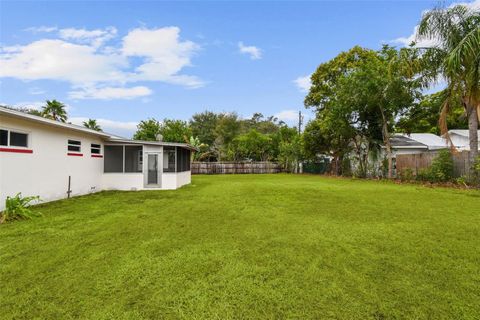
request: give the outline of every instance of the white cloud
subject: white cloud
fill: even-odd
[[[179,41],[180,28],[176,27],[166,27],[157,29],[149,29],[141,28],[132,30],[123,39],[122,53],[126,56],[135,56],[144,58],[144,63],[138,66],[132,76],[136,79],[140,80],[161,81],[193,87],[198,87],[202,86],[202,81],[193,76],[179,75],[178,73],[185,67],[191,65],[191,57],[201,48],[197,44],[191,41]]]
[[[476,1],[466,2],[462,2],[452,3],[449,7],[449,8],[453,7],[457,5],[463,5],[467,7],[472,10],[476,11],[480,11],[480,0],[474,0]]]
[[[390,43],[397,44],[399,44],[403,46],[408,46],[413,42],[415,42],[415,47],[426,48],[433,47],[439,44],[437,40],[429,38],[423,39],[416,39],[417,33],[419,26],[417,26],[419,25],[415,26],[411,35],[407,37],[400,37],[390,41]]]
[[[127,67],[127,62],[124,57],[116,54],[105,55],[97,52],[93,46],[76,44],[56,39],[42,39],[23,46],[15,47],[8,47],[0,53],[0,77],[8,77],[17,78],[23,80],[39,80],[44,79],[57,80],[61,80],[80,85],[81,84],[94,83],[108,81],[125,81],[125,75],[122,71],[122,67]]]
[[[298,121],[298,110],[283,110],[276,114],[275,113],[275,117],[279,119],[279,120],[283,120],[285,122],[289,122]]]
[[[418,25],[413,28],[413,32],[408,36],[404,37],[399,37],[388,42],[392,43],[397,44],[404,46],[409,46],[413,42],[415,42],[415,46],[424,48],[433,47],[439,44],[437,40],[431,38],[421,39],[417,39],[417,32],[419,27]],[[480,11],[480,0],[476,0],[472,2],[462,2],[452,3],[449,8],[453,7],[457,5],[463,5],[474,11]],[[422,13],[422,15],[429,11],[427,10]]]
[[[293,80],[293,81],[298,88],[303,92],[308,92],[311,86],[311,76],[309,75],[305,76],[299,77],[297,79]]]
[[[57,80],[69,82],[73,89],[71,96],[81,99],[85,98],[114,99],[130,99],[136,97],[141,97],[151,94],[151,90],[144,86],[125,88],[125,84],[141,81],[157,81],[180,85],[192,88],[198,88],[205,84],[201,79],[195,76],[180,73],[186,67],[191,66],[191,58],[201,48],[195,43],[189,40],[184,41],[180,40],[180,28],[174,27],[156,28],[152,29],[142,28],[132,29],[122,40],[119,47],[106,47],[104,43],[117,36],[117,31],[113,26],[103,29],[90,30],[69,28],[58,30],[59,39],[40,39],[25,45],[6,46],[0,47],[0,77],[7,77],[25,80]],[[39,27],[45,30],[48,27]]]
[[[38,27],[34,27],[26,28],[25,31],[28,31],[34,33],[47,33],[52,32],[57,30],[57,27],[49,26],[40,26]]]
[[[249,55],[251,60],[257,60],[262,58],[263,51],[259,48],[254,46],[247,46],[242,43],[244,42],[240,42],[239,41],[238,46],[240,53]]]
[[[104,29],[87,30],[85,29],[68,28],[59,30],[59,37],[65,40],[70,40],[77,41],[81,43],[86,43],[90,44],[95,48],[99,47],[107,41],[114,38],[117,34],[117,29],[113,27],[108,27]]]
[[[97,88],[93,87],[87,88],[81,88],[77,90],[69,92],[69,97],[73,99],[99,99],[103,100],[122,99],[130,99],[147,96],[152,94],[152,90],[147,87],[143,86],[137,86],[135,87],[109,87]]]
[[[97,123],[101,126],[104,131],[115,130],[119,129],[123,130],[127,130],[131,131],[136,129],[138,123],[136,122],[125,122],[117,121],[106,119],[98,118],[100,119],[96,119]],[[83,125],[83,121],[88,121],[89,118],[83,117],[72,117],[67,120],[70,122],[77,125]]]

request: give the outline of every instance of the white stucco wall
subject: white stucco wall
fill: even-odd
[[[177,183],[176,187],[179,188],[187,184],[190,184],[191,182],[191,171],[186,171],[184,172],[180,172],[176,174],[177,178]]]
[[[98,191],[102,188],[103,158],[91,158],[90,147],[91,143],[101,144],[103,154],[103,143],[97,136],[42,124],[36,123],[2,115],[0,119],[0,128],[22,131],[29,134],[29,145],[27,149],[31,149],[33,153],[22,153],[0,152],[0,210],[4,209],[6,197],[21,192],[23,196],[39,195],[43,201],[48,201],[66,198],[68,187],[68,177],[71,176],[71,184],[72,196]],[[81,140],[81,156],[68,156],[67,139]]]
[[[162,189],[166,190],[170,190],[178,188],[177,187],[177,174],[173,172],[164,172],[162,176]]]
[[[191,184],[191,171],[184,171],[186,172],[172,173],[163,173],[163,182],[162,189],[170,190],[179,188],[187,184]]]
[[[105,190],[123,190],[127,191],[132,190],[142,190],[144,187],[144,178],[143,173],[104,173],[102,177],[102,188]]]

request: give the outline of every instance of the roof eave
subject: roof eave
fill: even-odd
[[[110,135],[103,132],[97,131],[91,129],[85,128],[71,124],[61,122],[49,119],[44,118],[39,116],[33,115],[18,111],[4,108],[0,108],[0,114],[4,114],[12,117],[31,121],[43,124],[61,128],[94,135],[101,136],[109,139]]]

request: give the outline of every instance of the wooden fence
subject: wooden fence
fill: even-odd
[[[254,174],[277,173],[282,172],[282,168],[280,164],[273,162],[192,162],[191,166],[191,170],[192,174]]]
[[[411,169],[416,176],[420,170],[428,168],[431,165],[433,160],[438,154],[438,152],[424,152],[426,153],[414,154],[402,154],[396,156],[396,167],[397,175],[406,169]],[[469,151],[463,151],[461,152],[456,152],[453,154],[454,170],[454,177],[458,177],[469,174],[469,159],[468,161]]]

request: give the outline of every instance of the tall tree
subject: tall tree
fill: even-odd
[[[160,124],[160,128],[159,133],[163,136],[163,140],[167,142],[179,142],[188,143],[192,132],[186,121],[180,120],[164,119],[164,121]]]
[[[459,98],[464,107],[468,120],[470,143],[470,161],[472,168],[478,155],[478,133],[480,114],[480,11],[471,9],[464,5],[457,5],[449,8],[436,8],[427,12],[423,16],[418,29],[417,40],[433,39],[434,45],[426,48],[421,48],[424,52],[424,77],[431,82],[442,76],[447,82],[447,97],[443,105],[440,120],[441,131],[448,136],[447,115],[451,112],[454,99]]]
[[[145,120],[142,120],[137,126],[137,130],[134,135],[133,138],[135,140],[152,141],[156,141],[161,127],[159,121],[153,118]]]
[[[232,141],[229,146],[228,155],[231,160],[243,160],[266,161],[271,159],[272,153],[272,138],[268,135],[257,132],[254,128],[252,130],[245,134],[240,135],[236,137]]]
[[[375,133],[381,132],[382,143],[385,147],[388,164],[388,177],[393,178],[393,158],[390,140],[397,117],[407,111],[421,95],[421,83],[414,76],[407,64],[410,59],[404,59],[404,55],[415,52],[403,49],[399,51],[389,46],[384,46],[375,56],[358,65],[349,73],[339,79],[338,91],[336,93],[339,104],[343,106],[349,106],[354,115],[362,122],[367,121],[368,125],[364,127],[368,133],[367,137],[374,138]]]
[[[235,137],[236,137],[240,134],[241,124],[238,117],[237,113],[225,113],[220,115],[217,125],[215,129],[215,134],[216,138],[212,149],[214,150],[217,155],[217,158],[221,160],[227,157],[227,153],[230,145]]]
[[[412,133],[432,133],[437,135],[441,135],[441,131],[439,125],[439,119],[442,106],[446,98],[446,91],[445,90],[422,97],[420,101],[412,106],[406,113],[402,115],[397,123],[396,128],[397,131],[409,134]],[[461,129],[468,129],[468,125],[463,106],[457,102],[455,105],[450,105],[450,113],[447,117],[447,122],[448,128]]]
[[[369,64],[374,65],[378,60],[378,52],[356,46],[348,51],[341,53],[331,60],[320,65],[311,77],[312,85],[305,99],[305,105],[308,109],[312,107],[316,109],[316,122],[312,122],[309,126],[309,135],[320,137],[325,146],[326,152],[334,157],[333,171],[341,175],[341,166],[344,156],[348,154],[353,146],[356,151],[357,157],[360,164],[360,176],[365,175],[367,166],[365,162],[369,159],[365,154],[369,147],[378,145],[377,141],[382,134],[379,130],[378,111],[374,111],[370,106],[359,102],[352,103],[350,90],[356,89],[353,83],[355,79],[351,76],[362,65]],[[306,147],[314,146],[318,149],[318,144],[305,142]]]
[[[335,116],[331,116],[328,112],[325,112],[317,115],[317,118],[308,122],[303,133],[303,145],[305,157],[308,159],[316,160],[319,155],[327,155],[333,157],[333,164],[331,168],[332,173],[338,175],[342,174],[342,163],[345,155],[351,150],[351,142],[355,135],[354,131],[348,122]]]
[[[46,105],[42,107],[42,115],[43,117],[62,122],[66,122],[67,118],[66,106],[62,103],[54,99],[55,100],[48,100],[46,101]]]
[[[218,123],[219,115],[213,112],[209,111],[205,111],[203,112],[194,114],[189,122],[190,127],[192,131],[192,135],[196,137],[203,143],[209,146],[212,146],[216,138],[215,129]]]
[[[83,126],[89,129],[90,129],[101,132],[102,131],[103,131],[100,126],[95,119],[88,119],[88,120],[83,122]]]

